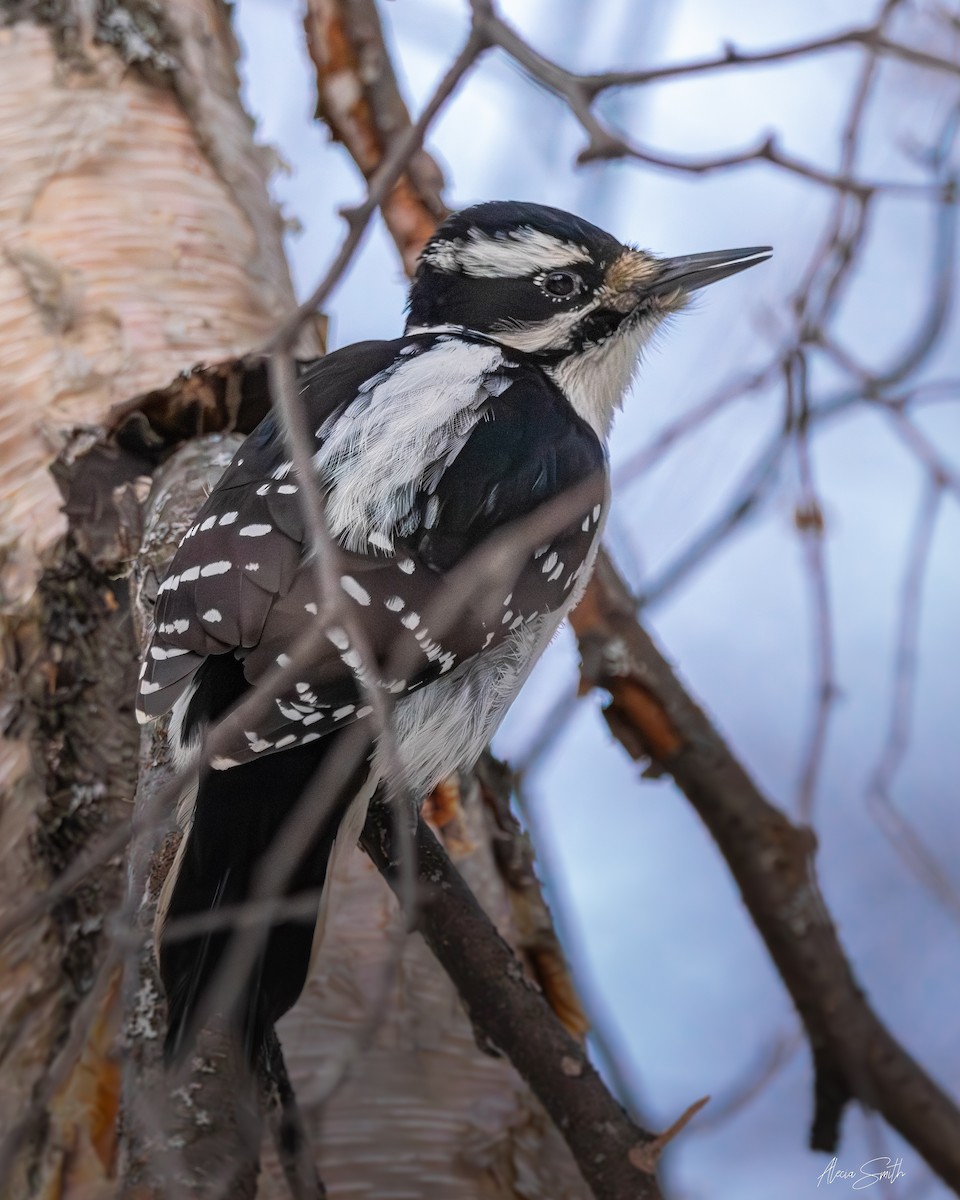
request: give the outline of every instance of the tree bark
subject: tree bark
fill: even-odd
[[[113,449],[99,463],[103,490],[92,509],[77,495],[69,531],[51,466],[59,455],[64,471],[89,448],[99,427],[115,404],[202,360],[233,355],[264,338],[295,302],[281,250],[281,224],[265,193],[266,166],[236,97],[235,50],[221,3],[178,0],[162,7],[135,1],[124,5],[4,3],[0,9],[0,130],[5,152],[0,192],[0,380],[0,562],[4,741],[0,750],[0,910],[10,914],[27,896],[41,894],[128,812],[136,777],[137,733],[131,714],[136,655],[122,575],[136,551],[136,516],[143,493],[138,464]],[[0,1053],[0,1149],[10,1195],[111,1195],[120,1071],[111,1047],[118,1027],[118,978],[95,987],[105,948],[104,926],[123,895],[122,860],[116,855],[51,912],[22,927],[0,945]]]
[[[277,217],[266,193],[267,161],[237,100],[233,38],[220,0],[174,0],[161,7],[144,0],[93,8],[9,2],[0,8],[0,128],[6,158],[0,207],[0,309],[4,314],[0,424],[5,741],[0,756],[2,786],[0,916],[11,917],[107,841],[122,842],[142,761],[141,791],[161,786],[164,763],[149,740],[140,751],[132,706],[137,653],[125,576],[138,552],[142,505],[156,461],[184,437],[247,422],[227,378],[217,404],[181,402],[192,386],[161,390],[178,371],[253,350],[294,306]],[[550,1200],[585,1200],[589,1193],[551,1121],[509,1064],[480,1050],[452,984],[418,938],[409,939],[390,987],[385,1016],[361,1055],[354,1044],[364,1013],[382,986],[383,964],[399,917],[388,887],[359,852],[345,863],[329,937],[303,1000],[282,1024],[281,1035],[302,1115],[331,1196],[406,1194],[443,1200],[540,1196]],[[156,1051],[164,1016],[146,945],[149,908],[173,843],[131,863],[140,891],[123,902],[124,862],[117,852],[47,914],[19,924],[1,946],[0,1190],[13,1196],[101,1197],[157,1195],[183,1164],[234,1194],[289,1195],[276,1154],[266,1153],[258,1179],[255,1152],[232,1184],[222,1174],[223,1148],[249,1139],[258,1114],[232,1132],[203,1092],[186,1089],[179,1137],[212,1127],[209,1138],[158,1148],[145,1134],[142,1102],[159,1082]],[[435,801],[448,849],[505,936],[540,962],[559,958],[542,902],[521,869],[508,888],[491,846],[504,842],[504,826],[473,784]],[[140,947],[140,973],[123,990],[117,962]],[[128,397],[150,392],[144,412],[129,410]],[[132,912],[144,896],[138,935],[130,936]],[[583,1027],[575,999],[568,996],[570,1025]],[[172,529],[158,553],[173,553]],[[329,1082],[346,1079],[328,1100]]]

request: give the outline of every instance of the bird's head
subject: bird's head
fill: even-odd
[[[765,260],[773,251],[765,246],[663,259],[627,245],[592,224],[562,210],[530,203],[506,201],[479,204],[449,216],[425,246],[410,294],[408,332],[464,330],[479,334],[539,363],[557,382],[577,411],[603,437],[635,371],[643,346],[665,317],[682,309],[693,291]]]

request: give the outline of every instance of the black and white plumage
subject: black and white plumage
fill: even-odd
[[[298,382],[313,438],[311,454],[331,533],[341,550],[340,585],[382,674],[374,683],[392,698],[396,739],[410,788],[421,797],[449,772],[476,759],[558,625],[586,586],[607,508],[606,438],[647,339],[664,317],[682,307],[690,291],[769,257],[765,247],[662,260],[628,247],[578,217],[538,205],[503,202],[475,206],[449,218],[425,248],[413,286],[406,333],[395,341],[358,343],[312,364]],[[155,634],[143,664],[137,706],[144,721],[172,711],[171,738],[186,747],[287,655],[305,625],[318,619],[319,603],[297,482],[277,419],[272,414],[247,438],[185,535],[158,596]],[[230,940],[224,931],[183,938],[168,935],[173,919],[241,902],[250,896],[259,863],[314,774],[349,729],[372,713],[358,680],[359,654],[336,625],[288,691],[276,697],[265,720],[243,732],[202,771],[185,838],[160,904],[159,957],[170,1008],[168,1047],[174,1053],[189,1044],[195,1014]],[[296,998],[304,984],[318,908],[315,902],[304,918],[276,923],[236,990],[234,1017],[249,1050]],[[439,632],[425,623],[450,570],[544,504],[573,491],[579,504],[545,544],[526,549],[512,575],[478,591],[477,601]],[[283,895],[319,894],[341,822],[352,806],[351,840],[384,767],[375,745],[289,874]]]

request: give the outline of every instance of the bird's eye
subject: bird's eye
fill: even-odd
[[[582,281],[579,275],[568,271],[555,271],[544,275],[540,281],[543,290],[553,297],[565,298],[577,294],[581,289]]]

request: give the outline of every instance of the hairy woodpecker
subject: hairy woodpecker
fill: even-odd
[[[331,534],[340,548],[340,586],[382,674],[374,683],[392,698],[396,742],[411,790],[420,798],[455,768],[472,764],[493,734],[537,658],[587,583],[606,513],[606,438],[646,343],[664,318],[682,308],[693,291],[767,259],[765,246],[663,259],[629,246],[573,214],[530,203],[494,202],[473,206],[446,219],[422,253],[409,298],[409,318],[402,338],[349,345],[314,363],[298,380],[314,443],[309,447]],[[144,721],[171,711],[170,737],[187,750],[288,652],[319,606],[298,487],[277,418],[271,413],[245,441],[184,536],[158,594],[155,629],[139,682],[138,711]],[[359,656],[342,628],[331,627],[288,691],[273,698],[268,714],[205,767],[183,815],[185,835],[161,897],[157,932],[159,964],[169,1003],[168,1057],[189,1048],[205,996],[235,932],[213,928],[178,937],[173,921],[242,903],[255,893],[258,866],[282,829],[315,774],[348,731],[371,716],[358,677]],[[355,841],[369,800],[385,769],[372,728],[362,762],[275,889],[302,907],[273,921],[230,988],[229,1015],[248,1054],[255,1055],[266,1028],[294,1004],[306,980],[331,850]],[[547,503],[579,486],[579,506],[542,545],[527,548],[507,578],[495,579],[495,603],[479,598],[448,627],[431,631],[424,620],[449,573],[473,551]],[[406,663],[401,675],[390,677],[390,661]]]

